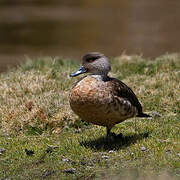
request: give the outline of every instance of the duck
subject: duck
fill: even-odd
[[[118,79],[108,76],[111,69],[110,61],[104,54],[97,52],[92,52],[85,54],[82,58],[82,65],[80,69],[70,75],[70,77],[75,77],[81,74],[88,73],[88,74],[81,78],[75,83],[71,89],[69,97],[69,103],[72,110],[83,120],[90,123],[97,125],[106,127],[106,138],[109,139],[109,137],[114,136],[114,133],[111,133],[111,129],[117,124],[134,117],[147,118],[151,117],[151,116],[143,112],[142,106],[137,97],[130,87]]]

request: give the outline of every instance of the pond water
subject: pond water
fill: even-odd
[[[98,51],[103,53],[108,56],[115,56],[120,55],[124,52],[128,54],[142,54],[146,57],[152,58],[168,52],[180,52],[180,0],[153,0],[149,1],[141,0],[123,0],[119,1],[115,0],[85,0],[47,0],[0,0],[0,71],[5,71],[8,66],[14,65],[25,59],[26,56],[30,57],[45,56],[61,56],[79,59],[84,53],[91,51]]]

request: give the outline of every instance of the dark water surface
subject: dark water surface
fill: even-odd
[[[122,1],[113,0],[64,0],[0,0],[0,71],[4,71],[9,65],[14,65],[23,60],[25,56],[33,57],[40,56],[60,56],[78,58],[85,53],[91,51],[99,51],[109,56],[116,56],[125,52],[128,54],[142,54],[147,57],[155,57],[167,52],[171,53],[180,51],[180,0],[153,0],[149,1],[143,0],[120,0]]]

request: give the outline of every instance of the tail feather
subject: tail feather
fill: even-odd
[[[151,117],[153,117],[149,115],[144,113],[141,113],[136,116],[137,117],[148,117],[146,118]]]

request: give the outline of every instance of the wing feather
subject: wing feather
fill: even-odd
[[[138,111],[138,114],[142,114],[142,107],[138,99],[135,94],[130,87],[129,88],[126,84],[119,80],[114,78],[110,78],[110,80],[114,87],[114,89],[113,87],[114,91],[113,93],[117,96],[125,99],[129,101],[132,105],[136,107]]]

